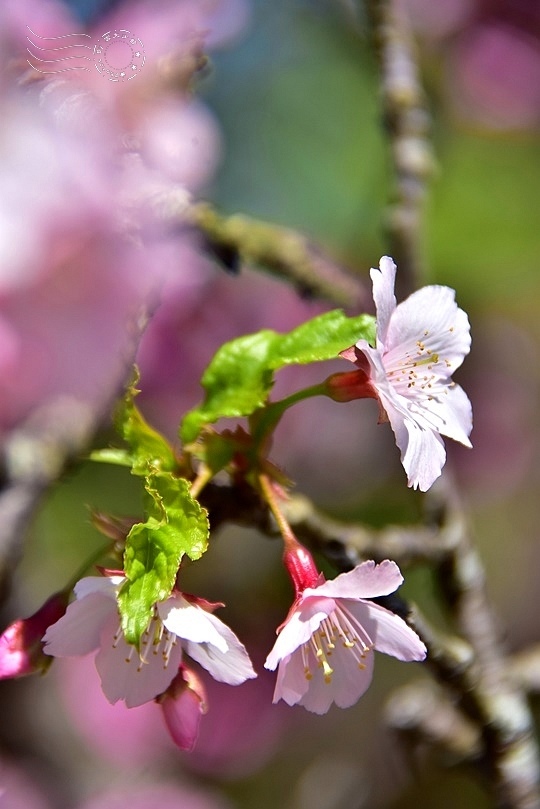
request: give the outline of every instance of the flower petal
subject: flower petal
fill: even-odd
[[[334,600],[327,598],[312,597],[303,599],[291,613],[282,628],[271,651],[268,656],[264,665],[268,670],[275,670],[280,661],[292,654],[302,645],[308,641],[324,619],[332,612],[335,607]],[[310,590],[317,595],[317,590]]]
[[[374,656],[373,651],[368,651],[363,659],[361,668],[351,650],[337,643],[330,659],[333,671],[329,680],[325,680],[322,669],[315,665],[312,678],[309,682],[309,688],[299,703],[308,710],[318,714],[326,713],[334,701],[339,708],[346,708],[356,703],[369,687],[373,676]]]
[[[357,620],[363,625],[373,641],[376,650],[394,657],[403,661],[420,661],[425,659],[427,652],[425,645],[414,631],[397,615],[379,605],[369,602],[358,603],[349,600],[347,607]]]
[[[273,704],[277,703],[281,698],[290,706],[298,704],[309,688],[310,682],[306,677],[301,652],[298,650],[280,661],[277,674],[276,684],[273,697]]]
[[[112,599],[116,599],[117,593],[120,586],[125,580],[125,576],[89,576],[81,579],[77,582],[74,588],[75,597],[79,600],[92,593],[100,593]]]
[[[154,648],[154,653],[149,655],[146,661],[142,662],[138,651],[132,646],[127,644],[122,635],[118,638],[119,619],[116,613],[106,624],[101,633],[101,646],[95,661],[101,680],[103,692],[111,704],[123,699],[128,708],[135,707],[151,700],[166,690],[176,675],[182,658],[182,648],[180,643],[172,646],[167,662],[165,662],[160,648]]]
[[[192,604],[180,595],[176,595],[162,603],[158,604],[158,613],[165,626],[168,630],[182,639],[196,643],[209,643],[223,652],[227,652],[227,644],[222,629],[226,625],[206,610]]]
[[[396,271],[396,266],[392,259],[387,256],[383,256],[380,260],[379,265],[379,269],[372,268],[370,271],[373,287],[373,297],[375,302],[377,314],[377,346],[385,344],[388,330],[392,316],[396,307],[396,300],[394,292]]]
[[[429,403],[429,414],[436,419],[437,429],[441,434],[459,442],[468,447],[472,446],[468,436],[472,429],[472,408],[470,400],[463,389],[456,384],[445,388],[445,396],[435,399]]]
[[[368,561],[356,566],[353,570],[338,575],[335,579],[327,581],[315,588],[309,588],[304,591],[304,597],[315,595],[325,596],[336,599],[340,598],[359,599],[370,598],[389,594],[395,591],[403,582],[403,577],[396,563],[389,560],[385,560],[378,564],[373,561]]]
[[[469,352],[471,343],[470,326],[466,313],[457,306],[454,290],[445,286],[431,285],[419,289],[398,305],[393,313],[384,344],[386,354],[403,345],[416,345],[418,340],[433,353],[448,361],[448,375],[454,372],[461,364],[464,358]]]
[[[112,615],[118,625],[118,616],[116,601],[101,592],[93,592],[74,602],[69,605],[63,617],[49,627],[43,636],[44,652],[49,655],[60,657],[80,656],[85,655],[99,647],[102,628]]]
[[[218,681],[233,685],[237,685],[247,680],[257,676],[245,647],[228,627],[215,616],[209,615],[226,646],[225,651],[210,643],[195,643],[190,641],[186,642],[186,652]]]
[[[442,439],[439,434],[429,429],[423,429],[412,419],[408,419],[403,423],[409,437],[404,451],[395,429],[396,442],[401,450],[401,457],[403,466],[407,474],[409,486],[426,492],[440,475],[446,459],[446,453]]]

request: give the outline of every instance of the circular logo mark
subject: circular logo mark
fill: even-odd
[[[93,56],[95,65],[99,73],[109,80],[117,82],[128,81],[136,77],[144,65],[145,57],[143,43],[128,30],[124,29],[114,29],[102,35],[94,47]]]

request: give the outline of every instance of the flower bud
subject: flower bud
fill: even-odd
[[[286,542],[285,550],[283,556],[283,561],[294,584],[296,595],[298,596],[308,587],[315,587],[319,579],[320,575],[312,556],[308,550],[295,540]]]
[[[55,623],[65,614],[69,595],[64,591],[52,595],[39,610],[31,616],[25,619],[18,619],[8,626],[0,636],[0,679],[6,679],[19,677],[40,671],[45,671],[51,663],[51,658],[43,653],[42,638],[49,626]]]
[[[201,716],[207,712],[207,701],[206,692],[202,682],[195,672],[182,664],[179,669],[178,673],[165,693],[156,699],[161,705],[166,725],[173,740],[180,749],[192,752],[198,737]]]

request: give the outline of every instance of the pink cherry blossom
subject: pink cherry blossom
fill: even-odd
[[[328,582],[322,577],[299,593],[265,663],[266,668],[278,671],[273,702],[283,699],[289,705],[300,704],[310,711],[320,714],[327,712],[333,702],[342,709],[353,705],[369,687],[373,673],[373,649],[406,661],[420,661],[426,657],[426,648],[414,631],[396,614],[366,599],[387,595],[395,591],[403,581],[398,566],[389,559],[377,564],[370,560]]]
[[[390,257],[384,256],[380,262],[379,269],[371,269],[373,293],[377,311],[377,339],[375,349],[363,339],[340,355],[354,362],[359,367],[362,380],[357,380],[356,396],[377,398],[380,409],[380,421],[389,420],[401,453],[401,460],[408,477],[408,485],[426,492],[441,473],[446,457],[442,436],[447,436],[471,448],[469,437],[472,427],[472,407],[463,389],[452,381],[451,376],[469,352],[471,341],[468,317],[455,303],[455,291],[445,286],[433,285],[420,288],[397,306],[394,292],[396,266]],[[340,387],[334,378],[333,388]]]
[[[112,704],[123,699],[128,707],[135,707],[153,699],[167,690],[177,673],[185,651],[216,679],[234,685],[256,676],[244,647],[232,631],[209,611],[217,606],[175,591],[169,599],[156,605],[153,618],[142,638],[140,652],[126,642],[121,630],[116,596],[125,580],[120,574],[102,577],[88,577],[80,580],[75,587],[76,600],[69,606],[64,616],[44,634],[45,654],[60,657],[85,655],[97,649],[95,663],[100,676],[104,694]]]

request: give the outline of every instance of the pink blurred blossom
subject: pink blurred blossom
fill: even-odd
[[[51,809],[51,805],[47,800],[33,784],[31,774],[22,769],[18,769],[0,760],[0,809]]]
[[[113,705],[105,698],[96,674],[93,660],[88,656],[57,661],[50,674],[57,679],[60,696],[67,708],[72,723],[79,734],[97,755],[119,766],[136,768],[161,759],[164,753],[174,751],[174,746],[168,734],[158,705],[153,701],[129,710],[121,701]]]
[[[162,809],[231,809],[230,804],[222,797],[212,792],[189,786],[158,783],[150,786],[145,781],[144,785],[117,788],[93,797],[83,803],[77,809],[147,809],[151,808]]]
[[[532,35],[513,26],[492,22],[470,28],[459,39],[448,62],[447,71],[453,102],[460,116],[494,129],[527,129],[537,127],[540,123],[540,41]]]
[[[274,677],[262,667],[263,658],[255,649],[254,660],[257,664],[258,678],[246,681],[240,688],[230,688],[202,674],[209,707],[208,713],[201,719],[197,744],[191,753],[184,758],[184,765],[194,772],[214,778],[231,779],[245,778],[261,769],[278,750],[290,720],[290,715],[283,706],[272,705],[272,696],[274,684]]]
[[[5,123],[0,153],[0,336],[5,337],[0,352],[0,430],[8,430],[53,397],[67,395],[88,401],[95,407],[107,403],[121,382],[132,347],[130,329],[142,307],[159,299],[159,290],[172,279],[174,288],[198,285],[201,261],[188,233],[177,228],[173,232],[158,221],[148,199],[174,194],[181,208],[190,193],[210,179],[220,154],[218,125],[206,108],[192,99],[191,78],[210,26],[216,45],[220,40],[219,22],[226,18],[230,2],[142,2],[126,4],[98,25],[107,29],[121,23],[144,35],[147,60],[140,75],[132,82],[112,83],[95,70],[41,78],[26,65],[26,26],[30,20],[39,36],[54,36],[83,31],[59,3],[29,0],[19,3],[9,0],[0,10],[0,40],[6,67],[0,87],[0,112]],[[233,36],[244,23],[243,2],[231,0],[231,17],[225,37]],[[20,84],[17,79],[23,66],[32,82]],[[171,57],[174,70],[170,76],[162,63]],[[181,312],[183,299],[176,302]]]
[[[431,39],[438,40],[453,33],[463,25],[472,14],[474,5],[473,0],[446,0],[442,3],[434,3],[430,0],[403,0],[403,5],[414,28],[424,36]]]

